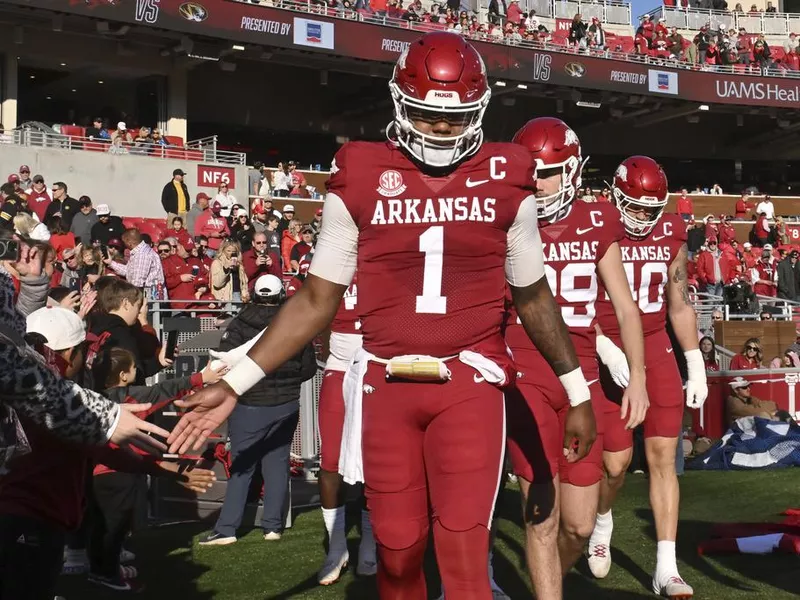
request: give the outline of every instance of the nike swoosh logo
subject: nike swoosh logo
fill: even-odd
[[[666,235],[661,235],[663,236],[654,236],[652,239],[652,241],[656,242],[666,238]]]
[[[474,374],[474,382],[477,383],[481,383],[485,381],[485,378],[477,374]]]
[[[673,353],[674,349],[675,348],[668,348],[667,351],[667,353]]]
[[[595,383],[599,381],[599,379],[595,379],[593,380],[587,381],[587,386],[591,386],[594,382]]]
[[[594,227],[588,227],[590,228],[582,229],[577,229],[576,232],[579,235],[583,235],[594,229]]]
[[[473,181],[468,178],[465,183],[467,188],[471,188],[476,187],[483,184],[488,183],[488,179],[483,180],[479,180]]]

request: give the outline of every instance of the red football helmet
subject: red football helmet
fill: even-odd
[[[632,237],[641,238],[647,236],[657,224],[668,201],[668,181],[665,173],[659,164],[648,156],[631,156],[623,161],[616,170],[612,186],[612,190],[615,203],[622,215],[626,231]],[[645,212],[645,217],[641,218],[639,214],[634,213]]]
[[[525,147],[531,152],[535,161],[537,178],[545,178],[553,175],[554,171],[561,174],[560,190],[555,193],[537,198],[537,210],[539,219],[555,219],[575,200],[581,181],[581,173],[585,161],[582,157],[580,142],[574,131],[560,119],[551,117],[539,117],[529,121],[516,133],[512,141]]]
[[[427,33],[411,44],[399,57],[389,86],[394,104],[395,119],[387,128],[387,135],[407,151],[415,159],[429,166],[446,167],[457,163],[477,151],[483,140],[482,119],[491,95],[484,63],[477,51],[458,34],[442,32]],[[441,137],[420,131],[413,122],[419,120],[432,124],[442,121],[463,128],[460,134]],[[390,132],[394,128],[394,138]]]

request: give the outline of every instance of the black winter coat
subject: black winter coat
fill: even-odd
[[[263,379],[250,390],[238,399],[241,404],[253,406],[275,406],[298,400],[302,383],[312,378],[316,372],[317,366],[314,348],[310,343],[297,355],[289,360]],[[226,351],[245,343],[253,338],[263,329],[268,326],[278,311],[280,307],[254,303],[247,305],[229,324],[220,343],[219,350]]]

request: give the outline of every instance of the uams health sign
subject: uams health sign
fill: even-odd
[[[217,187],[222,183],[226,183],[230,189],[235,189],[235,169],[230,167],[198,165],[197,180],[197,184],[202,187]]]

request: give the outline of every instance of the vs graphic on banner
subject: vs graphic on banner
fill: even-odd
[[[135,13],[135,20],[139,22],[144,22],[150,24],[155,24],[158,20],[160,0],[136,0]]]
[[[293,40],[294,44],[311,47],[322,48],[334,50],[334,24],[326,22],[294,17]]]
[[[678,74],[673,72],[669,72],[652,69],[649,69],[648,76],[649,92],[669,94],[674,95],[678,95]]]

